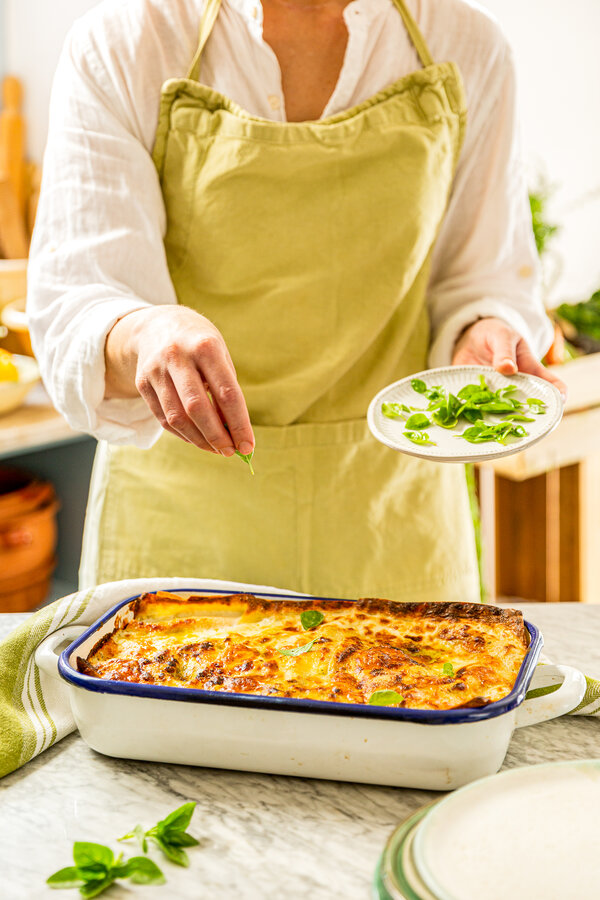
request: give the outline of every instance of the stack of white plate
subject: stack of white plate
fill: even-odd
[[[372,896],[378,900],[598,900],[600,896],[600,759],[546,764],[510,770],[472,783],[415,813],[396,829],[386,845],[375,874]]]

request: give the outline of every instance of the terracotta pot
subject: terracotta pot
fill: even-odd
[[[52,558],[41,566],[16,577],[0,581],[0,612],[6,613],[27,611],[43,603],[48,594],[52,573],[56,565],[56,559]]]
[[[54,557],[57,537],[56,514],[59,507],[52,484],[39,481],[32,475],[11,467],[0,467],[0,592],[5,592],[6,582],[35,572],[38,577],[40,568],[48,565]]]
[[[42,482],[30,473],[15,467],[2,465],[0,469],[0,522],[15,515],[22,515],[48,502],[54,495],[53,486],[48,482]]]

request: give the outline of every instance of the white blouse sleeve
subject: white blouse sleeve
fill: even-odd
[[[552,341],[552,328],[541,301],[539,263],[532,231],[530,209],[519,138],[514,61],[509,45],[502,39],[498,56],[480,89],[478,102],[467,113],[467,131],[448,206],[433,254],[428,296],[432,333],[429,363],[432,367],[450,364],[456,339],[463,328],[479,318],[491,316],[502,319],[526,339],[535,354],[542,357]]]
[[[144,448],[154,444],[162,430],[141,398],[104,400],[104,339],[115,322],[129,312],[154,304],[176,303],[163,246],[165,215],[156,169],[124,99],[105,70],[93,72],[97,53],[71,34],[63,51],[53,85],[48,143],[44,159],[43,184],[29,263],[28,313],[33,345],[46,386],[55,405],[72,427],[113,443],[133,443]]]

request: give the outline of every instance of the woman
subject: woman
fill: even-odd
[[[400,599],[478,599],[475,551],[463,470],[394,454],[368,436],[364,418],[369,399],[386,383],[431,365],[477,362],[549,377],[537,361],[552,337],[536,292],[537,269],[515,127],[514,68],[505,38],[487,14],[461,0],[222,0],[110,0],[77,22],[67,42],[55,81],[43,189],[31,261],[29,306],[35,350],[56,405],[74,426],[101,437],[88,506],[81,577],[84,585],[139,575],[205,576],[271,584],[329,596],[379,595]],[[256,442],[256,479],[233,453],[250,453]]]

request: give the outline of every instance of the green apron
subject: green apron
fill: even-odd
[[[426,367],[429,333],[426,293],[432,248],[447,204],[466,123],[465,94],[459,69],[453,62],[434,64],[423,38],[402,0],[394,0],[424,66],[359,105],[328,118],[300,123],[275,122],[252,115],[199,80],[203,48],[218,14],[220,0],[208,0],[201,22],[199,47],[187,78],[168,81],[163,88],[154,155],[167,211],[166,254],[178,300],[207,317],[222,331],[247,402],[256,437],[255,478],[241,460],[207,454],[165,432],[152,449],[101,445],[96,460],[88,509],[81,576],[83,585],[140,576],[210,577],[273,585],[331,597],[381,596],[402,600],[478,600],[479,594],[474,538],[463,467],[426,462],[391,451],[371,438],[364,420],[370,398],[388,383]]]

